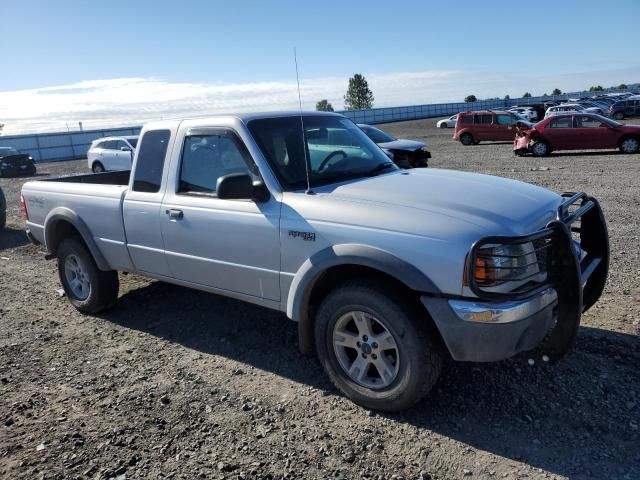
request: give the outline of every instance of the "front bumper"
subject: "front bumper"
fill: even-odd
[[[8,177],[12,176],[33,175],[36,171],[36,167],[33,165],[24,165],[16,166],[10,165],[12,166],[8,166],[0,168],[0,176]]]
[[[529,299],[522,301],[492,302],[481,302],[473,300],[450,300],[425,296],[420,299],[435,322],[453,359],[459,361],[488,362],[509,358],[520,352],[533,349],[541,342],[554,325],[556,318],[558,301],[555,290],[549,289]]]

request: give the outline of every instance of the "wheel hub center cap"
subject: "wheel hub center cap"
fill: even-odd
[[[362,343],[361,348],[362,352],[367,355],[371,354],[372,352],[372,347],[367,343]]]

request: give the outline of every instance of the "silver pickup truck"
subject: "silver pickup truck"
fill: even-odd
[[[60,280],[70,301],[79,311],[92,314],[113,306],[118,297],[118,271],[129,272],[246,301],[284,312],[298,324],[300,349],[305,353],[315,353],[335,386],[355,402],[373,409],[393,411],[411,406],[434,386],[445,359],[478,362],[498,361],[526,351],[529,363],[555,362],[572,346],[582,313],[598,301],[606,281],[609,253],[606,225],[598,202],[584,193],[557,194],[526,183],[484,175],[434,169],[400,170],[353,122],[338,114],[281,112],[166,121],[149,124],[142,131],[132,170],[28,182],[21,191],[29,238],[46,246],[47,258],[57,258]]]

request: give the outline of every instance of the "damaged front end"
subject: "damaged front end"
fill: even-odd
[[[428,167],[428,161],[431,157],[431,153],[425,147],[414,150],[397,149],[387,148],[387,149],[392,155],[394,163],[399,167],[404,169],[417,168],[424,168]]]

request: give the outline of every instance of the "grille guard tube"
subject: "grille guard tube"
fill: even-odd
[[[561,194],[566,200],[558,207],[556,219],[548,224],[546,228],[531,235],[519,237],[487,237],[475,243],[468,257],[469,287],[479,298],[489,300],[521,300],[536,294],[549,287],[553,287],[558,295],[556,323],[540,346],[530,353],[529,357],[536,361],[548,361],[554,364],[567,353],[575,342],[582,313],[588,310],[601,296],[607,279],[609,260],[609,243],[606,223],[600,206],[597,200],[583,192],[577,193],[570,192]],[[546,282],[522,291],[502,293],[484,291],[476,282],[472,273],[479,251],[487,244],[516,244],[537,240],[546,237],[550,238],[552,255],[548,263],[548,277]],[[587,254],[581,261],[574,247],[572,236],[572,232],[580,233],[580,246]],[[581,228],[571,226],[581,218]],[[570,212],[571,207],[577,208]]]

